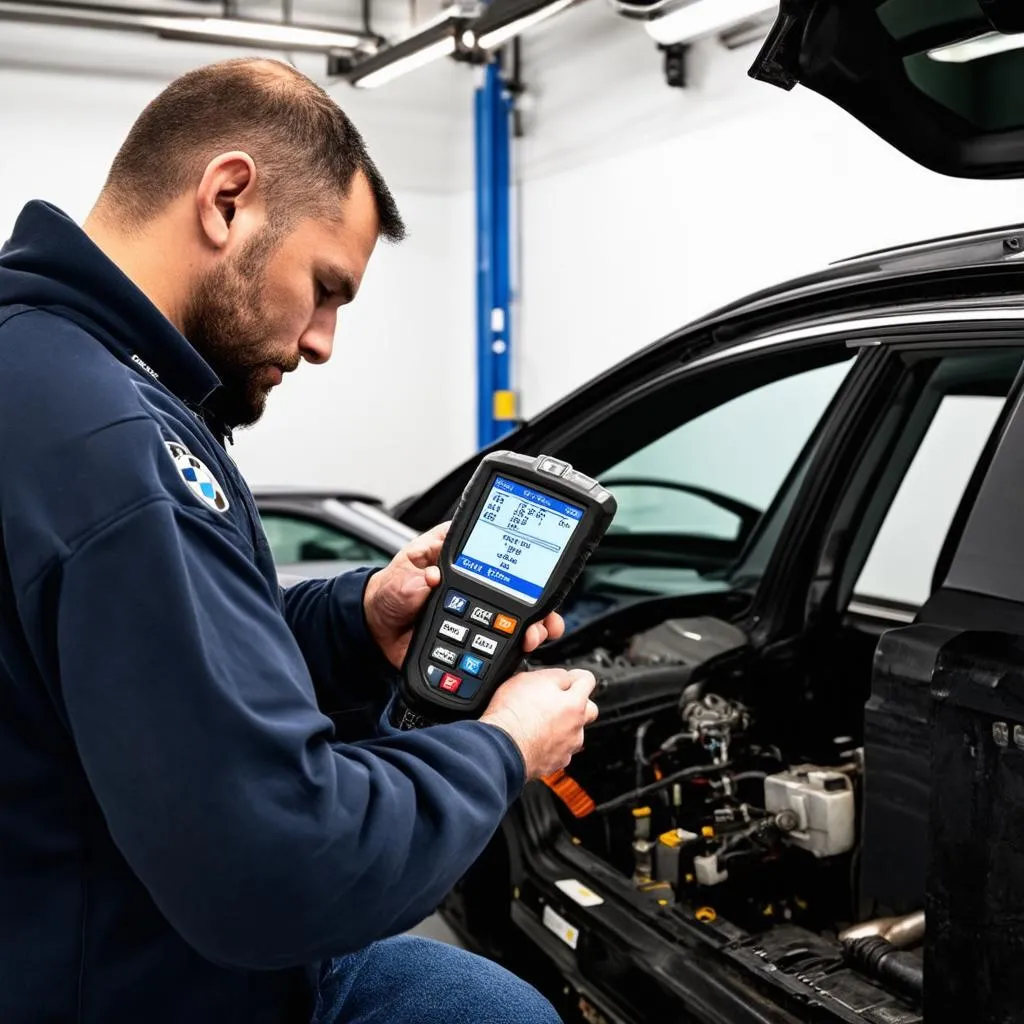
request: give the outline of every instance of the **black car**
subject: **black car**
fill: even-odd
[[[282,584],[286,585],[299,579],[332,576],[357,567],[385,565],[416,533],[387,514],[380,499],[366,494],[310,487],[265,487],[254,488],[254,497]]]
[[[511,966],[542,988],[569,1021],[610,1022],[973,1024],[1024,1022],[1024,989],[1016,982],[1024,942],[1024,240],[1020,225],[864,256],[730,305],[629,358],[494,446],[565,459],[615,492],[619,515],[565,605],[569,633],[532,656],[531,663],[589,667],[598,678],[599,719],[567,773],[529,784],[491,845],[446,901],[442,913],[468,945]],[[1020,5],[995,1],[785,0],[752,74],[788,87],[800,81],[832,98],[918,161],[947,173],[991,177],[1024,174],[1024,39],[996,35],[1024,29]],[[410,527],[424,529],[449,516],[476,458],[395,511]]]

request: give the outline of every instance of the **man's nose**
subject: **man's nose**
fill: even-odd
[[[330,316],[318,316],[310,325],[300,338],[299,348],[303,359],[312,364],[317,365],[326,363],[332,354],[336,324],[336,316],[333,312]]]

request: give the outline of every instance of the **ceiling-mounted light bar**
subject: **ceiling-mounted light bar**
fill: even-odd
[[[360,88],[375,88],[439,59],[455,55],[461,46],[460,37],[472,20],[463,7],[452,7],[443,12],[440,16],[408,37],[382,49],[352,66],[347,73],[348,82]]]
[[[705,37],[717,35],[744,22],[755,19],[767,19],[778,11],[778,3],[770,0],[692,0],[686,4],[645,23],[645,28],[651,38],[662,45],[692,42]]]
[[[499,47],[530,28],[571,6],[576,0],[491,0],[481,15],[463,37],[463,43],[468,47],[476,46],[483,50],[491,50]]]
[[[933,60],[944,63],[966,63],[1001,53],[1024,49],[1024,34],[1007,34],[992,32],[971,39],[930,50],[927,55]]]
[[[0,20],[15,21],[146,33],[169,39],[201,41],[216,44],[240,46],[258,45],[262,49],[288,51],[298,50],[325,53],[341,50],[364,52],[373,48],[374,40],[362,33],[330,28],[309,27],[245,19],[199,16],[174,10],[145,8],[74,2],[11,2],[0,0]]]
[[[208,18],[183,18],[149,19],[160,22],[157,34],[165,38],[173,39],[235,43],[242,45],[255,44],[288,50],[322,52],[334,49],[358,49],[367,45],[367,39],[364,35],[328,29],[250,20],[206,17]]]

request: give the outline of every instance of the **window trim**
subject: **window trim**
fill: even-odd
[[[1017,325],[1024,320],[1024,307],[972,306],[966,304],[961,308],[927,309],[829,321],[820,321],[781,331],[762,333],[724,349],[693,360],[685,365],[686,370],[700,369],[737,356],[747,355],[778,346],[786,346],[813,341],[827,341],[830,337],[843,336],[850,347],[861,347],[907,343],[913,336],[906,333],[906,328],[937,326],[960,328],[975,323],[995,324],[1001,322]]]

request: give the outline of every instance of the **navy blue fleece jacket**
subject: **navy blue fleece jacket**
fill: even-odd
[[[430,912],[483,848],[523,784],[523,761],[506,734],[471,721],[342,745],[325,713],[384,697],[392,676],[367,632],[361,605],[366,572],[281,589],[250,493],[204,412],[220,381],[187,341],[69,218],[46,203],[27,205],[0,256],[0,1020],[7,1024],[273,1024],[308,1021],[317,963],[407,928]]]

